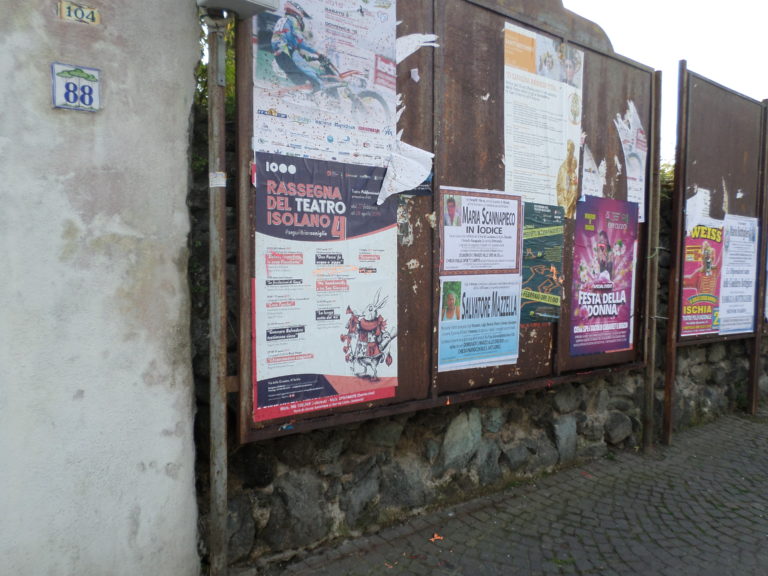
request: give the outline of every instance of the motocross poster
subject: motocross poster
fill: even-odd
[[[563,272],[564,212],[563,207],[543,205],[535,203],[525,203],[523,238],[523,263],[521,319],[522,323],[555,322],[560,316],[564,277]]]
[[[263,12],[254,17],[254,151],[275,153],[356,164],[386,166],[395,144],[396,72],[395,38],[396,14],[394,0],[290,0],[281,3],[279,10]]]
[[[503,32],[504,52],[504,105],[505,191],[522,196],[527,201],[548,205],[564,206],[566,218],[573,219],[578,195],[579,154],[581,142],[582,90],[584,70],[584,52],[559,40],[506,22]]]
[[[377,206],[376,202],[386,169],[260,153],[254,166],[255,276],[253,280],[254,422],[392,397],[397,385],[397,273],[396,198]]]
[[[448,276],[441,278],[439,332],[438,370],[442,372],[463,369],[517,363],[519,351],[520,307],[520,274],[485,274],[477,275]]]
[[[633,325],[634,275],[636,260],[636,243],[638,220],[638,207],[636,203],[588,196],[583,203],[579,201],[576,212],[574,247],[570,349],[571,355],[587,355],[631,349]]]

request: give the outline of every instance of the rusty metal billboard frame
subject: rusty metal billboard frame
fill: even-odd
[[[671,238],[671,271],[669,281],[668,318],[667,331],[662,441],[666,444],[671,444],[673,429],[673,408],[678,348],[689,346],[743,340],[750,349],[750,365],[747,386],[747,411],[751,414],[756,414],[758,401],[758,387],[761,341],[765,323],[762,304],[765,300],[766,225],[766,168],[768,164],[766,145],[766,136],[768,132],[768,108],[765,100],[761,103],[696,73],[689,71],[685,60],[681,60],[679,66],[677,144],[675,164],[675,178],[673,204],[673,220]],[[757,126],[759,134],[754,164],[756,185],[752,216],[758,218],[759,241],[755,311],[755,328],[753,332],[728,335],[682,335],[680,323],[681,286],[684,272],[685,206],[686,192],[689,182],[689,170],[693,135],[702,138],[696,132],[703,124],[702,118],[692,119],[691,106],[694,96],[692,84],[705,86],[714,91],[719,91],[720,98],[751,105],[760,116]],[[719,150],[712,155],[724,162],[723,150]]]
[[[660,73],[612,52],[609,42],[597,27],[584,20],[579,27],[567,24],[573,17],[558,1],[450,0],[451,6],[464,3],[472,9],[486,11],[499,22],[510,21],[560,39],[613,64],[626,66],[647,76],[648,98],[644,111],[648,120],[648,165],[646,179],[646,202],[648,218],[639,236],[636,280],[641,298],[635,304],[637,342],[632,353],[613,364],[609,362],[592,369],[588,358],[570,365],[559,364],[542,377],[497,380],[491,385],[475,387],[470,381],[462,390],[441,390],[436,363],[436,339],[432,330],[437,317],[436,289],[439,285],[435,263],[439,242],[436,231],[424,226],[414,227],[417,237],[412,246],[398,246],[398,268],[409,283],[399,278],[401,309],[431,310],[430,314],[410,314],[405,331],[411,336],[401,347],[410,351],[412,355],[400,354],[400,374],[406,373],[415,380],[403,391],[410,397],[389,403],[382,401],[255,424],[252,417],[252,319],[251,282],[254,272],[253,248],[254,244],[252,190],[250,176],[252,157],[253,118],[252,79],[253,22],[249,19],[237,23],[237,245],[239,341],[238,375],[226,379],[231,404],[236,411],[237,442],[246,443],[279,436],[497,396],[522,393],[528,390],[551,388],[561,383],[582,381],[629,370],[641,370],[647,367],[653,350],[649,345],[649,313],[651,302],[655,300],[655,286],[639,279],[656,267],[659,182],[658,167],[660,100]],[[433,196],[412,196],[404,200],[412,217],[424,223],[433,211],[434,192],[445,182],[441,171],[448,159],[438,153],[444,137],[444,83],[451,68],[442,54],[422,49],[408,60],[407,66],[426,70],[417,89],[404,82],[402,91],[408,104],[401,122],[409,126],[408,141],[416,146],[437,152]],[[433,31],[446,39],[445,3],[434,0],[417,0],[409,4],[408,13],[398,13],[398,35]],[[428,264],[411,271],[403,263],[415,258]],[[401,65],[398,69],[398,83],[408,76],[408,69]],[[551,16],[559,3],[561,13],[558,21]],[[411,285],[421,286],[419,296],[415,297]],[[467,371],[461,371],[459,377],[469,380]],[[571,38],[567,33],[569,29],[579,31]]]

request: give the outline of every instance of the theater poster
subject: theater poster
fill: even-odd
[[[396,199],[376,205],[385,169],[264,153],[258,153],[254,167],[255,205],[255,276],[253,280],[253,336],[254,356],[253,417],[256,422],[308,412],[394,397],[397,384],[397,286]]]
[[[632,344],[634,285],[638,209],[637,204],[612,199],[587,196],[585,202],[579,202],[577,207],[574,246],[572,301],[572,312],[570,332],[570,355],[587,355],[631,349]]]

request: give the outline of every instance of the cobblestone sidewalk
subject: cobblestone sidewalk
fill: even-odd
[[[559,472],[542,479],[437,512],[312,555],[281,570],[271,568],[268,576],[457,575],[467,576],[576,574],[581,575],[676,575],[719,576],[768,575],[768,411],[755,418],[735,415],[674,435],[672,447],[657,447],[650,455],[624,453]],[[255,576],[254,570],[237,572],[238,576]]]

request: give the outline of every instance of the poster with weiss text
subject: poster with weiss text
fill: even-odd
[[[256,155],[253,177],[255,188],[255,276],[253,280],[253,339],[254,353],[253,418],[256,422],[392,397],[397,387],[397,289],[396,199],[390,199],[381,206],[375,204],[386,169],[261,153]]]

